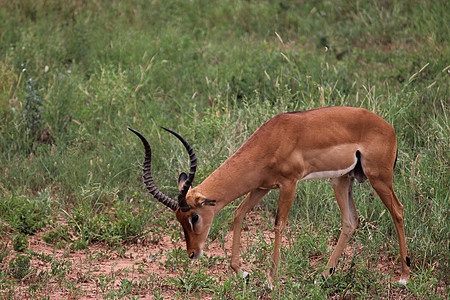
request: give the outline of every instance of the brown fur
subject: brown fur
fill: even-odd
[[[330,107],[301,112],[294,112],[277,115],[260,127],[235,153],[198,186],[189,190],[186,196],[186,201],[190,208],[186,212],[179,209],[174,213],[184,229],[188,255],[192,258],[198,257],[201,253],[215,214],[226,205],[237,198],[247,194],[234,215],[231,267],[238,273],[242,274],[239,258],[241,228],[244,216],[272,189],[280,189],[275,227],[274,251],[272,257],[273,266],[270,278],[276,277],[281,237],[295,193],[297,182],[308,176],[315,178],[331,174],[334,192],[342,215],[343,228],[337,244],[328,262],[324,275],[328,275],[335,267],[344,248],[358,224],[358,219],[351,191],[354,178],[361,182],[367,179],[390,212],[398,235],[402,267],[401,282],[406,282],[410,272],[407,265],[406,248],[403,224],[403,207],[397,198],[392,188],[393,170],[397,154],[397,141],[393,127],[377,115],[365,109],[344,107]],[[357,162],[353,170],[345,174],[336,175],[339,170],[346,170],[355,164],[355,158]],[[192,225],[193,215],[198,215],[198,222]]]

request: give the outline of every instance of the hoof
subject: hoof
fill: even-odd
[[[317,285],[322,285],[325,281],[326,283],[327,279],[330,275],[325,276],[324,274],[320,274],[322,275],[320,276],[314,280],[314,284]]]
[[[272,282],[271,282],[268,280],[266,280],[263,286],[264,288],[272,291],[273,290],[273,286]]]
[[[247,272],[243,271],[241,274],[241,278],[245,280],[246,284],[249,284],[250,278],[250,274]]]
[[[403,279],[403,278],[399,280],[398,284],[403,285],[407,285],[408,284],[408,280],[407,279]]]
[[[332,275],[335,271],[336,270],[335,267],[329,267],[323,271],[322,274],[322,278],[325,280]]]

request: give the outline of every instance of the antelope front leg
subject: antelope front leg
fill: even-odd
[[[288,216],[295,194],[296,182],[293,182],[286,186],[281,187],[279,197],[276,217],[275,220],[275,233],[274,248],[272,258],[272,269],[269,278],[269,283],[273,281],[277,276],[277,272],[279,261],[279,252],[281,244],[281,239],[283,231],[285,227]]]
[[[240,254],[240,239],[243,221],[244,217],[270,190],[261,189],[257,189],[249,193],[246,197],[242,202],[236,212],[234,216],[233,225],[233,240],[232,245],[231,264],[231,268],[239,275],[243,277],[247,277],[249,273],[241,271]]]

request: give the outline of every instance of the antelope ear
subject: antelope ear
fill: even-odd
[[[186,173],[182,172],[179,176],[178,181],[178,188],[180,191],[183,186],[188,177]]]
[[[205,199],[201,204],[203,207],[204,205],[215,206],[216,204],[216,200]]]

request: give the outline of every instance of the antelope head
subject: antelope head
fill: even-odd
[[[151,173],[151,148],[148,142],[142,134],[130,128],[127,128],[137,135],[141,140],[144,146],[145,152],[145,156],[143,164],[143,176],[144,182],[149,192],[160,202],[174,211],[177,219],[183,227],[186,243],[187,253],[191,259],[199,258],[203,251],[203,247],[211,226],[214,215],[214,211],[213,207],[216,201],[208,199],[194,188],[191,188],[195,175],[197,164],[197,158],[192,148],[186,140],[179,134],[169,129],[162,127],[167,131],[177,137],[182,143],[188,152],[190,160],[190,168],[189,175],[181,173],[178,180],[178,184],[179,192],[177,201],[169,197],[159,190],[153,180]]]

